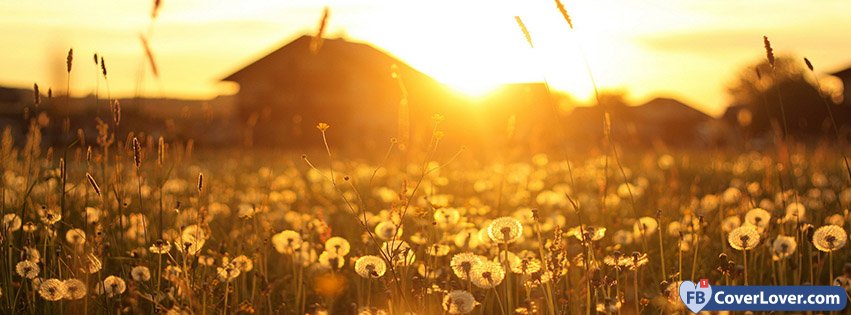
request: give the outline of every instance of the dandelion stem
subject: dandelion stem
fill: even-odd
[[[747,255],[748,250],[747,249],[743,249],[745,250],[742,250],[743,255],[744,273],[744,285],[748,286],[748,268],[749,270]]]

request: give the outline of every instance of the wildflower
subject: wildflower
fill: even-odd
[[[483,289],[490,289],[500,284],[503,280],[505,275],[505,271],[500,263],[486,260],[473,267],[471,279],[474,285]]]
[[[101,270],[102,266],[101,260],[91,253],[86,254],[81,260],[81,266],[80,270],[85,273],[92,274],[96,273]]]
[[[304,265],[302,266],[307,266],[312,263],[316,261],[318,257],[317,252],[310,244],[311,243],[304,242],[300,247],[293,255],[295,262]]]
[[[630,261],[626,258],[623,255],[620,251],[615,251],[612,255],[608,255],[603,258],[603,263],[607,265],[611,266],[618,270],[621,270],[629,265]]]
[[[449,253],[450,249],[451,248],[447,245],[441,244],[434,244],[426,248],[426,252],[427,254],[432,256],[439,257],[445,256]]]
[[[42,282],[38,285],[38,292],[40,296],[46,300],[51,301],[57,301],[62,299],[66,294],[66,288],[64,284],[61,280],[55,279],[49,279]]]
[[[383,221],[376,225],[374,232],[376,236],[383,240],[388,240],[402,234],[400,228],[396,224],[391,221]],[[398,228],[400,231],[396,232]]]
[[[793,222],[795,223],[805,221],[806,207],[802,204],[797,202],[793,202],[786,207],[786,213],[784,217],[780,222]]]
[[[237,216],[242,219],[249,219],[254,217],[254,216],[257,212],[257,207],[254,205],[244,204],[240,204],[238,207]]]
[[[343,267],[345,262],[342,255],[335,254],[326,250],[322,252],[319,256],[318,260],[320,264],[324,267],[329,268],[333,268],[338,269]]]
[[[363,256],[357,259],[354,266],[355,270],[361,277],[368,278],[377,278],[382,276],[386,271],[386,265],[384,261],[380,258],[376,256],[370,255],[366,255],[368,256]]]
[[[812,239],[814,246],[819,250],[823,252],[830,252],[843,248],[847,241],[847,234],[843,228],[835,225],[825,225],[815,230]]]
[[[487,232],[490,239],[496,242],[505,244],[517,241],[522,235],[523,227],[519,220],[511,217],[501,217],[492,221],[488,227]]]
[[[794,237],[786,236],[782,235],[778,235],[776,239],[773,241],[771,249],[772,255],[773,260],[777,261],[778,260],[784,259],[792,255],[795,251],[797,247],[797,243]]]
[[[28,260],[24,260],[16,264],[16,269],[15,267],[17,273],[20,277],[29,279],[33,279],[38,276],[40,269],[37,264],[33,262]]]
[[[330,237],[325,243],[325,250],[340,256],[346,256],[350,251],[350,243],[345,239],[341,237]]]
[[[501,264],[507,264],[509,268],[517,268],[520,264],[522,260],[518,255],[512,252],[508,251],[500,251],[496,257],[492,260]]]
[[[509,266],[512,272],[519,274],[529,275],[540,270],[542,265],[539,259],[533,258],[524,258],[522,259],[518,259],[518,263]]]
[[[483,257],[467,252],[463,253],[460,253],[453,256],[450,261],[450,266],[457,277],[463,280],[469,280],[469,277],[472,271],[475,266],[481,263]]]
[[[184,240],[207,240],[209,237],[207,231],[202,227],[196,224],[188,226],[182,230],[180,238]]]
[[[472,312],[475,307],[478,303],[470,292],[462,290],[455,290],[445,294],[443,301],[443,309],[449,314],[466,314]]]
[[[176,243],[180,246],[177,246],[178,251],[185,253],[193,256],[200,252],[205,244],[205,239],[197,239],[189,237],[190,238],[182,238]]]
[[[647,264],[649,260],[647,253],[645,253],[633,252],[631,256],[626,258],[629,260],[629,266],[630,270],[636,270],[640,267]]]
[[[638,221],[633,224],[633,232],[637,238],[641,238],[643,236],[649,236],[656,232],[658,228],[658,223],[655,218],[645,216],[638,219]]]
[[[168,241],[158,240],[154,242],[154,243],[149,249],[150,252],[157,254],[164,254],[168,253],[171,249],[171,245]]]
[[[440,208],[435,211],[433,216],[435,221],[439,227],[444,229],[456,225],[460,220],[460,213],[457,209],[453,208]]]
[[[83,281],[76,279],[67,279],[62,282],[65,287],[65,294],[63,298],[67,300],[77,300],[82,298],[87,295],[87,289],[85,284]]]
[[[21,227],[22,222],[20,217],[16,214],[10,213],[3,216],[2,223],[2,227],[3,231],[8,232],[13,232],[19,230]]]
[[[66,240],[69,244],[79,246],[85,244],[86,240],[86,235],[84,231],[80,229],[74,228],[76,229],[71,229],[66,232]]]
[[[733,205],[739,202],[741,198],[742,194],[741,190],[735,187],[730,187],[724,191],[722,195],[723,202],[727,205]]]
[[[410,265],[414,263],[416,259],[416,255],[407,242],[403,241],[396,241],[392,242],[385,242],[382,244],[381,251],[385,257],[389,257],[394,265],[406,266]]]
[[[615,299],[610,297],[603,299],[603,302],[596,304],[596,309],[598,313],[613,314],[618,313],[622,305],[619,299]]]
[[[683,232],[683,227],[681,223],[678,221],[673,221],[668,224],[666,231],[669,236],[679,236],[682,230]]]
[[[770,223],[771,217],[770,213],[766,210],[761,208],[755,208],[748,211],[745,216],[745,223],[755,226],[758,231],[765,229]]]
[[[42,208],[37,211],[42,222],[46,225],[51,226],[57,223],[63,218],[57,209],[52,209]]]
[[[99,221],[100,219],[101,213],[102,213],[100,209],[92,207],[86,207],[85,211],[85,215],[88,222],[89,223],[95,223]]]
[[[137,266],[131,269],[131,278],[135,281],[139,282],[146,281],[150,280],[151,276],[150,269],[144,266]]]
[[[240,275],[240,270],[236,268],[233,265],[229,264],[222,267],[217,267],[217,273],[218,279],[222,281],[229,282],[233,280]]]
[[[569,236],[573,236],[582,242],[583,239],[591,241],[596,241],[601,239],[605,236],[606,228],[604,227],[598,227],[587,225],[582,230],[579,226],[570,229],[565,233]]]
[[[708,194],[710,195],[705,195],[700,201],[700,205],[702,209],[703,210],[707,212],[712,211],[718,208],[719,204],[720,204],[719,197],[713,194]]]
[[[29,233],[35,232],[38,228],[38,225],[32,222],[28,222],[23,225],[23,231]]]
[[[844,216],[841,214],[833,214],[824,219],[825,223],[826,224],[835,225],[840,227],[844,226],[846,220]]]
[[[731,231],[728,236],[728,240],[730,244],[734,249],[741,250],[748,250],[752,249],[756,247],[760,240],[760,235],[754,227],[750,226],[741,226]]]
[[[99,286],[102,290],[101,293],[105,294],[109,297],[113,297],[122,294],[126,289],[126,284],[124,280],[118,277],[112,275],[105,278],[102,283],[99,284]]]
[[[317,130],[318,128],[321,132],[325,132],[330,126],[329,124],[322,122],[321,122],[317,124]]]
[[[729,233],[733,230],[741,226],[741,219],[737,216],[731,216],[724,219],[721,224],[722,231],[726,232],[724,233]]]
[[[631,183],[624,183],[620,184],[616,190],[618,196],[625,199],[630,197],[631,194],[637,198],[643,193],[642,188],[638,187],[638,186]]]
[[[544,270],[539,270],[528,275],[527,279],[523,284],[528,288],[535,288],[545,283],[549,282],[552,278],[552,272]],[[565,271],[566,273],[566,268]]]
[[[286,230],[272,236],[271,240],[272,244],[279,253],[287,253],[291,254],[302,246],[303,241],[300,234],[298,232],[291,230]]]
[[[679,290],[682,281],[674,281],[669,284],[665,287],[663,291],[664,301],[664,308],[670,312],[676,312],[680,311],[685,310],[686,307],[681,298]]]
[[[247,272],[252,270],[253,268],[253,260],[244,255],[239,255],[231,262],[239,271],[243,272]]]
[[[679,250],[683,252],[687,252],[690,251],[695,238],[693,233],[683,233],[679,238]]]
[[[37,249],[33,247],[25,246],[23,252],[23,257],[24,259],[35,263],[39,263],[41,258],[40,253]]]

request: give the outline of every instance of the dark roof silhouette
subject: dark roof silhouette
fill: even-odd
[[[628,106],[620,104],[609,104],[601,106],[583,107],[575,108],[567,117],[569,133],[578,138],[596,141],[604,135],[603,130],[605,114],[609,112],[612,122],[612,128],[613,134],[622,139],[633,144],[651,144],[658,141],[671,145],[685,145],[698,144],[701,136],[699,128],[714,119],[710,116],[696,109],[677,100],[668,98],[656,98],[637,106]]]
[[[415,129],[430,124],[430,116],[435,113],[445,113],[448,117],[458,102],[453,99],[454,95],[442,84],[387,53],[370,45],[339,39],[323,39],[319,50],[311,50],[312,36],[304,35],[278,48],[227,76],[222,80],[235,82],[240,85],[237,106],[242,121],[256,121],[255,136],[257,144],[316,145],[314,137],[302,138],[303,134],[313,130],[317,122],[325,122],[348,133],[361,135],[361,140],[383,143],[393,136],[403,136],[397,132],[400,125],[400,102],[406,94],[409,107],[411,128]],[[397,73],[404,85],[393,77],[393,73]]]
[[[849,67],[844,69],[833,73],[830,73],[830,75],[842,78],[847,79],[851,78],[851,67]]]
[[[320,71],[332,68],[336,71],[352,69],[367,77],[374,76],[388,77],[391,67],[395,65],[404,78],[427,78],[427,76],[416,70],[392,55],[367,44],[349,41],[341,38],[330,39],[326,38],[322,40],[322,44],[318,52],[312,54],[310,47],[313,36],[303,35],[296,39],[244,66],[222,79],[222,81],[239,82],[261,73],[273,71],[279,71],[283,74],[299,66],[306,68],[302,70]],[[311,60],[306,57],[317,56]]]
[[[681,120],[686,121],[701,121],[711,119],[709,115],[677,100],[669,98],[655,98],[647,102],[634,108],[634,111],[645,120],[658,122],[662,120],[669,121]]]

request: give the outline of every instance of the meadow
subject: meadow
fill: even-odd
[[[677,291],[679,281],[706,278],[713,284],[820,285],[835,284],[851,288],[851,268],[845,266],[851,194],[843,159],[832,146],[783,145],[777,152],[744,150],[637,152],[621,150],[613,140],[597,153],[574,157],[539,154],[509,162],[485,162],[470,151],[439,158],[434,155],[443,136],[437,115],[429,148],[401,160],[392,140],[386,157],[375,162],[347,159],[330,147],[308,155],[257,153],[225,149],[194,152],[191,142],[172,141],[131,133],[120,135],[120,107],[113,105],[113,122],[100,122],[96,143],[86,143],[86,137],[69,137],[67,146],[43,148],[36,118],[24,143],[16,143],[9,128],[3,133],[0,160],[2,167],[2,308],[4,313],[175,314],[469,314],[685,313]],[[319,143],[336,136],[334,127],[320,123],[314,133]]]
[[[714,285],[839,285],[851,291],[851,265],[847,243],[851,220],[851,172],[842,142],[797,140],[776,122],[769,145],[681,150],[673,149],[633,149],[612,135],[609,117],[598,123],[606,135],[592,152],[508,152],[508,148],[442,154],[441,140],[457,136],[441,130],[442,115],[434,115],[424,147],[403,149],[397,140],[388,140],[386,153],[372,159],[352,158],[328,143],[346,136],[347,131],[318,121],[312,131],[320,150],[278,152],[251,148],[196,148],[192,140],[123,129],[121,104],[109,98],[94,101],[101,115],[91,119],[96,135],[40,107],[42,97],[36,84],[32,104],[23,114],[26,131],[5,126],[0,139],[0,245],[0,314],[662,314],[686,314],[678,292],[680,282],[707,279]],[[62,125],[62,136],[47,143],[42,132],[49,125]],[[775,57],[765,37],[766,56],[773,69]],[[572,30],[574,24],[559,1],[558,8]],[[518,16],[517,21],[531,48],[531,36]],[[73,53],[68,52],[67,73],[72,73]],[[149,63],[155,65],[150,49],[145,46]],[[571,139],[558,139],[569,148]]]

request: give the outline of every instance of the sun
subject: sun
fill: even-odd
[[[490,7],[487,14],[476,13],[475,24],[470,21],[469,13],[478,12],[479,7],[459,4],[456,12],[465,12],[469,15],[422,12],[417,15],[441,16],[441,23],[431,23],[425,28],[386,27],[379,29],[369,29],[372,33],[368,40],[389,51],[410,65],[468,97],[481,98],[505,84],[519,83],[546,82],[552,90],[567,93],[581,100],[587,100],[594,95],[593,77],[599,88],[608,88],[609,82],[603,74],[611,71],[609,63],[600,63],[599,50],[612,49],[606,45],[606,34],[596,33],[591,26],[584,29],[571,30],[558,11],[547,5],[530,8],[503,4]],[[534,47],[530,47],[514,18],[515,14],[522,17],[531,34]],[[399,40],[422,37],[425,41]],[[426,44],[440,41],[440,45]],[[426,12],[433,7],[422,7]]]

